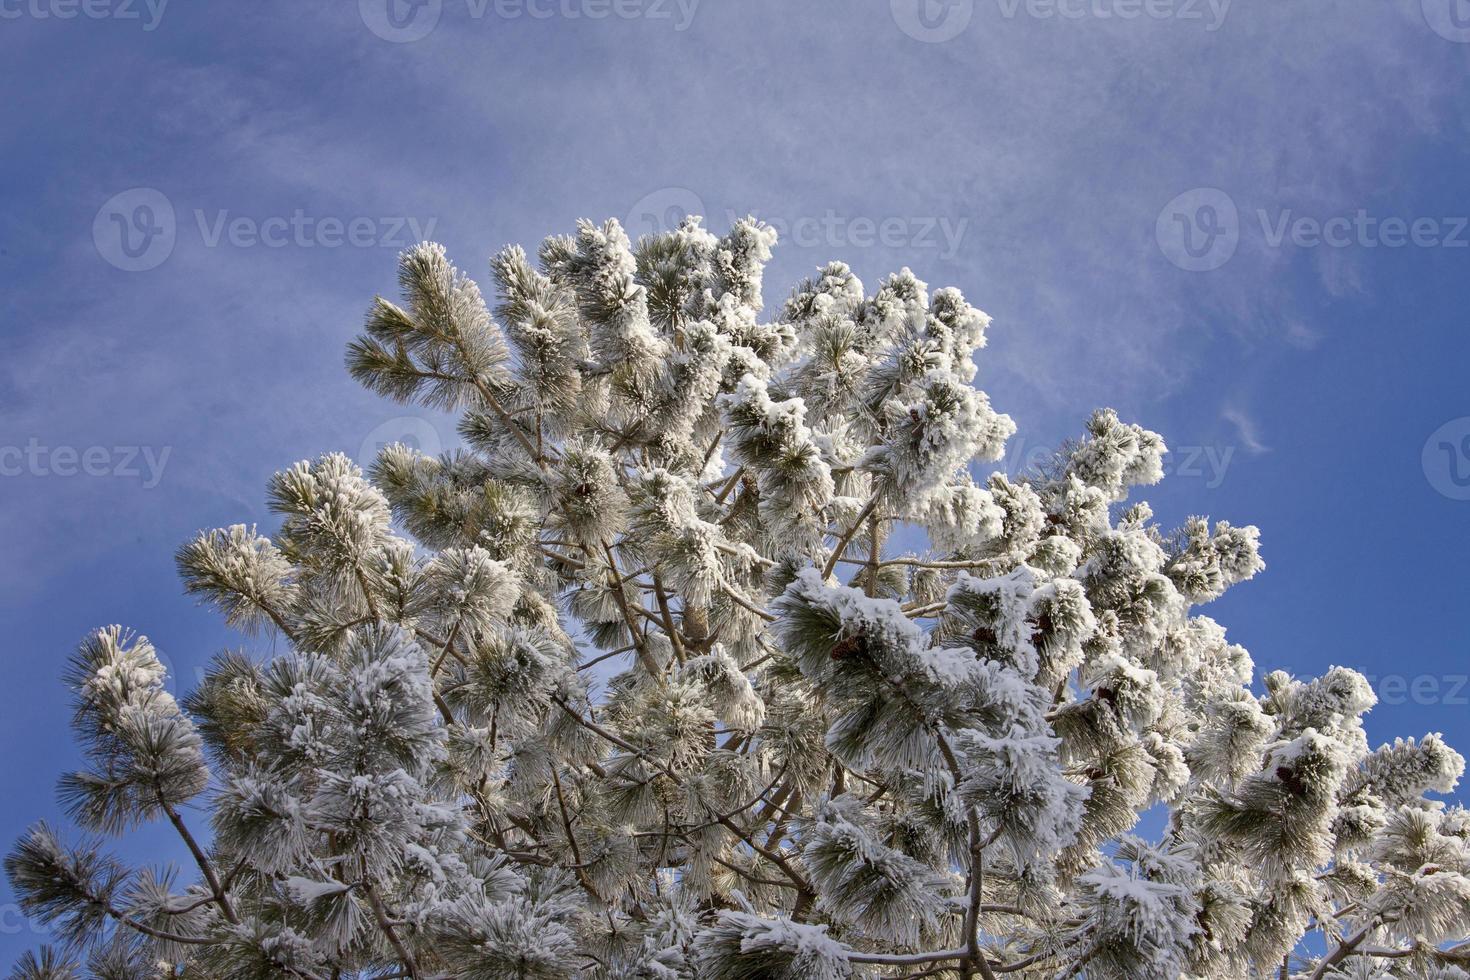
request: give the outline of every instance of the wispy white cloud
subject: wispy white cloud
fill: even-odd
[[[1243,447],[1249,452],[1257,455],[1269,452],[1269,447],[1262,442],[1259,436],[1256,423],[1244,410],[1236,407],[1226,407],[1221,414],[1223,419],[1231,423],[1235,428],[1238,437]]]
[[[1329,294],[1353,288],[1361,253],[1301,255],[1263,241],[1254,213],[1287,207],[1318,215],[1374,203],[1420,141],[1463,127],[1466,111],[1442,82],[1464,68],[1466,52],[1427,30],[1413,1],[1233,5],[1218,31],[1169,21],[1007,19],[995,0],[977,0],[969,28],[946,44],[921,44],[899,31],[885,4],[702,2],[687,32],[654,21],[469,21],[452,1],[438,31],[414,45],[386,44],[363,27],[354,4],[294,10],[289,24],[202,9],[177,12],[172,31],[227,30],[244,50],[274,51],[269,60],[179,45],[149,54],[119,46],[50,90],[52,112],[72,107],[113,152],[64,158],[4,225],[10,234],[65,243],[9,297],[18,321],[32,323],[1,370],[13,431],[86,442],[147,440],[176,446],[163,492],[194,514],[201,498],[245,502],[253,519],[264,474],[296,457],[352,445],[396,410],[357,390],[341,369],[341,352],[372,292],[392,288],[392,249],[204,248],[193,211],[261,219],[303,208],[314,213],[432,218],[459,263],[475,273],[500,244],[567,230],[576,216],[624,215],[643,196],[674,185],[694,190],[714,224],[751,209],[778,222],[809,218],[944,220],[965,230],[954,247],[857,245],[849,234],[815,246],[787,240],[767,276],[768,302],[777,303],[792,281],[831,257],[848,260],[869,283],[905,264],[935,285],[956,284],[997,319],[980,380],[1031,439],[1056,439],[1101,403],[1162,429],[1171,395],[1218,403],[1227,382],[1203,367],[1220,337],[1246,338],[1259,360],[1322,343],[1332,335],[1301,288],[1300,262]],[[161,269],[128,277],[101,264],[88,236],[93,212],[110,193],[139,183],[164,190],[179,210],[180,244]],[[1221,187],[1238,204],[1242,225],[1237,254],[1216,272],[1191,273],[1172,266],[1153,239],[1160,207],[1192,187]],[[31,482],[0,530],[43,570],[64,567],[94,519],[57,515],[96,510],[118,487]],[[119,65],[141,72],[136,96],[98,86]],[[37,70],[58,48],[41,43],[24,55]]]
[[[943,216],[968,222],[966,235],[953,261],[916,249],[784,249],[769,282],[783,283],[834,252],[871,278],[905,263],[933,282],[958,283],[998,319],[986,382],[1047,421],[1107,400],[1141,411],[1195,382],[1202,335],[1235,334],[1279,344],[1299,344],[1313,312],[1297,298],[1296,255],[1263,241],[1257,211],[1324,214],[1372,203],[1415,142],[1462,124],[1465,111],[1439,83],[1463,66],[1465,54],[1427,29],[1417,1],[1231,5],[1218,31],[1178,20],[1034,19],[991,0],[977,0],[968,29],[944,44],[921,44],[897,31],[882,3],[871,9],[824,3],[703,4],[690,31],[677,35],[661,24],[484,22],[447,15],[439,31],[415,45],[365,44],[361,55],[453,122],[447,140],[476,143],[475,127],[493,136],[477,143],[517,179],[513,226],[546,233],[571,214],[619,214],[642,195],[668,184],[693,188],[714,215],[753,208],[769,215]],[[1205,185],[1226,189],[1242,212],[1241,246],[1231,264],[1212,274],[1185,273],[1166,261],[1153,239],[1159,208],[1180,192]],[[1360,254],[1318,254],[1323,288],[1335,296],[1353,288]],[[509,85],[493,67],[513,62],[525,67]]]

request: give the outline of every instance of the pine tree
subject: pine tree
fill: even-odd
[[[465,449],[434,457],[391,445],[364,471],[339,453],[289,467],[267,489],[280,526],[272,538],[244,525],[203,532],[177,553],[183,585],[237,628],[286,650],[270,659],[225,651],[180,704],[149,641],[113,625],[85,637],[66,674],[87,766],[60,781],[74,833],[39,824],[14,846],[5,867],[24,911],[50,925],[57,942],[17,963],[15,977],[346,978],[832,980],[854,977],[1466,979],[1470,958],[1470,814],[1447,802],[1465,762],[1435,734],[1370,750],[1361,721],[1376,699],[1362,675],[1339,666],[1312,680],[1268,673],[1255,694],[1251,657],[1197,608],[1261,571],[1257,529],[1197,518],[1168,533],[1130,493],[1162,478],[1163,439],[1104,410],[1046,466],[1024,478],[972,475],[999,457],[1015,426],[972,384],[990,320],[953,289],[932,291],[905,268],[870,291],[840,262],[798,285],[774,316],[762,310],[762,273],[776,235],[751,218],[719,238],[693,219],[633,244],[615,220],[491,259],[497,306],[432,243],[402,255],[399,300],[375,299],[346,359],[353,377],[391,399],[456,412]],[[104,844],[148,821],[168,821],[183,840],[190,866],[129,867]],[[1133,836],[1141,813],[1160,806],[1169,816],[1160,840]]]

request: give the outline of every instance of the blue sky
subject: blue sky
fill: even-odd
[[[1168,524],[1195,513],[1261,526],[1268,571],[1208,609],[1263,666],[1308,675],[1344,663],[1379,679],[1384,701],[1368,718],[1373,741],[1439,730],[1470,751],[1465,555],[1470,548],[1470,322],[1470,85],[1470,0],[442,0],[293,3],[208,4],[181,0],[0,0],[6,98],[0,112],[0,548],[0,656],[6,792],[0,796],[0,839],[13,840],[35,817],[57,817],[54,776],[75,761],[59,669],[84,631],[117,621],[149,634],[188,686],[197,669],[225,645],[269,652],[269,640],[237,637],[180,593],[172,552],[200,527],[261,522],[266,478],[294,460],[414,436],[426,449],[453,444],[453,421],[381,402],[348,379],[341,358],[374,292],[393,289],[396,250],[426,234],[475,274],[502,244],[568,231],[577,217],[621,217],[641,231],[674,209],[699,209],[717,231],[751,211],[784,232],[766,279],[768,305],[819,262],[844,259],[869,283],[906,264],[932,285],[955,285],[995,319],[979,382],[1019,426],[1012,464],[1074,433],[1103,404],[1166,435],[1172,477],[1146,495]],[[0,962],[39,941],[0,884]],[[134,854],[164,835],[146,830]]]

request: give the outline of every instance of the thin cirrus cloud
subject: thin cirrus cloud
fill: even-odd
[[[516,199],[476,205],[477,193],[464,191],[469,211],[506,216],[506,226],[557,231],[535,213],[617,214],[645,192],[674,184],[694,190],[716,224],[748,209],[777,218],[826,213],[947,218],[967,229],[953,257],[913,248],[852,250],[845,256],[868,277],[908,261],[927,279],[964,284],[1008,333],[992,352],[990,368],[1031,402],[1122,400],[1137,403],[1189,384],[1201,330],[1296,342],[1294,255],[1268,242],[1260,224],[1282,212],[1323,215],[1376,203],[1384,174],[1401,167],[1414,146],[1462,123],[1464,111],[1444,83],[1463,69],[1465,51],[1430,30],[1416,0],[1373,4],[1325,2],[1229,6],[1217,30],[1185,20],[1033,18],[1012,4],[975,3],[965,32],[942,44],[917,43],[896,30],[887,12],[814,4],[701,5],[688,32],[675,34],[662,24],[474,20],[449,3],[438,31],[411,46],[363,41],[363,60],[393,71],[408,95],[432,101],[451,139],[476,143],[475,125],[483,125],[485,156],[518,175]],[[1166,261],[1153,239],[1155,218],[1169,198],[1195,187],[1221,187],[1240,208],[1240,243],[1234,259],[1213,275],[1185,274]],[[1354,271],[1362,256],[1322,251],[1308,257],[1324,289],[1337,296],[1362,287]],[[788,245],[769,281],[786,282],[828,255]],[[486,84],[485,65],[527,63],[518,85]],[[544,140],[515,139],[535,125]],[[531,40],[551,42],[528,53],[519,48]]]
[[[1231,423],[1235,430],[1239,441],[1246,450],[1250,453],[1258,455],[1269,451],[1269,447],[1262,442],[1258,433],[1255,421],[1242,409],[1235,407],[1227,407],[1222,413],[1222,418]]]
[[[450,3],[437,30],[416,44],[388,44],[366,30],[351,7],[296,12],[289,37],[262,21],[233,23],[245,41],[280,45],[279,61],[233,58],[206,35],[188,44],[187,31],[222,26],[229,14],[178,12],[178,33],[149,65],[141,99],[103,103],[97,122],[149,138],[111,160],[73,160],[71,180],[51,181],[41,199],[71,216],[53,266],[19,289],[19,307],[34,303],[46,329],[21,332],[31,378],[65,366],[92,397],[62,401],[12,376],[22,430],[104,430],[121,422],[179,445],[168,493],[218,492],[284,463],[282,445],[307,453],[352,443],[365,405],[342,376],[339,351],[372,291],[390,289],[393,248],[325,251],[205,248],[208,232],[227,216],[310,213],[414,217],[449,243],[458,262],[476,274],[500,244],[566,230],[576,216],[625,215],[637,199],[675,185],[692,190],[715,228],[750,210],[789,229],[767,278],[769,302],[823,260],[845,258],[870,282],[906,263],[934,285],[957,283],[998,320],[981,375],[997,402],[1033,426],[1060,431],[1103,402],[1152,422],[1160,400],[1196,381],[1204,338],[1224,334],[1295,346],[1322,333],[1304,310],[1295,255],[1269,242],[1260,225],[1283,211],[1321,215],[1372,204],[1415,144],[1462,123],[1464,110],[1439,82],[1464,65],[1464,50],[1429,31],[1414,4],[1323,3],[1232,6],[1216,31],[1185,21],[1040,18],[994,3],[975,3],[966,31],[940,45],[907,38],[882,6],[860,12],[830,4],[698,4],[685,32],[659,22],[475,20]],[[158,272],[123,278],[99,263],[86,233],[92,209],[112,191],[135,183],[164,189],[178,209],[179,245]],[[1239,209],[1239,244],[1227,265],[1206,274],[1176,269],[1155,242],[1155,218],[1171,197],[1198,187],[1221,188]],[[1359,253],[1317,251],[1306,262],[1320,289],[1337,297],[1362,288]],[[896,246],[854,246],[851,221],[902,219],[909,237]],[[6,530],[37,551],[60,527],[12,517]],[[830,214],[850,225],[803,243],[789,228]],[[60,99],[87,103],[106,60],[58,91]],[[63,310],[41,300],[62,280],[79,285]],[[102,53],[134,66],[143,55],[119,42]],[[915,238],[926,222],[944,223],[950,234]],[[95,357],[100,340],[125,356]]]

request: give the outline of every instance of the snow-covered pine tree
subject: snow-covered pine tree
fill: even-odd
[[[1163,439],[1104,410],[1038,475],[973,482],[972,464],[998,459],[1013,427],[972,384],[989,320],[951,288],[933,292],[906,269],[868,291],[847,266],[833,262],[763,316],[762,273],[776,235],[750,218],[718,238],[692,219],[633,244],[614,220],[492,258],[496,309],[436,244],[402,256],[399,300],[376,299],[347,359],[353,376],[392,399],[458,412],[465,449],[434,458],[392,445],[363,472],[342,454],[296,464],[272,479],[268,498],[282,520],[273,540],[244,525],[202,533],[178,553],[184,585],[241,629],[277,635],[287,651],[268,660],[224,652],[180,705],[148,640],[111,626],[85,638],[68,674],[87,768],[61,779],[62,802],[87,837],[36,825],[5,863],[22,908],[54,929],[58,942],[19,963],[16,977],[346,978],[829,980],[852,977],[1190,978],[1466,978],[1470,921],[1470,817],[1425,795],[1453,790],[1464,761],[1435,734],[1370,750],[1360,721],[1375,699],[1362,675],[1343,667],[1306,681],[1271,672],[1256,695],[1250,656],[1195,608],[1261,571],[1256,529],[1198,519],[1165,534],[1129,489],[1160,480]],[[182,835],[191,867],[129,867],[98,841],[157,819]],[[1129,835],[1150,807],[1169,813],[1159,841]]]

